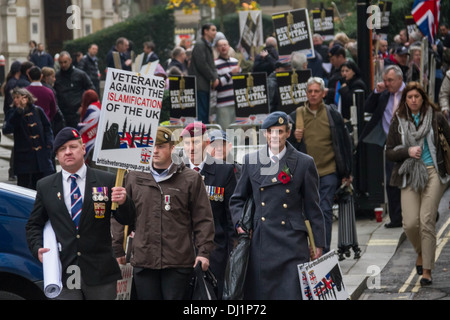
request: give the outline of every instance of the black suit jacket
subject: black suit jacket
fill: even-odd
[[[211,207],[213,212],[215,229],[215,241],[216,249],[225,250],[227,251],[232,249],[233,241],[235,230],[232,223],[229,205],[229,201],[235,189],[237,181],[233,165],[224,163],[219,165],[212,157],[208,155],[205,164],[200,172],[204,179],[203,180],[206,187],[215,187],[224,188],[224,197],[223,201],[210,199]],[[190,167],[189,162],[187,160],[188,165],[186,166]]]
[[[385,110],[390,96],[390,92],[386,90],[378,94],[374,91],[370,94],[365,103],[364,108],[364,112],[371,113],[373,114],[369,122],[365,125],[361,134],[359,138],[359,142],[361,142],[375,127],[382,119]]]
[[[77,265],[80,269],[82,279],[88,285],[98,285],[121,279],[121,274],[118,264],[113,254],[110,226],[111,212],[111,190],[115,185],[115,175],[105,171],[94,169],[87,167],[85,193],[83,197],[83,204],[78,231],[75,227],[64,201],[64,195],[61,171],[40,180],[37,184],[37,193],[35,203],[26,227],[26,234],[29,247],[34,256],[38,258],[38,249],[43,247],[43,229],[46,222],[50,220],[60,247],[60,258],[62,266],[62,279],[64,286],[67,279],[72,273],[67,274],[67,268],[72,265]],[[123,224],[130,224],[135,218],[134,204],[130,199],[113,214],[116,219]],[[96,217],[92,192],[92,187],[108,187],[108,201],[95,201],[102,207],[104,202],[104,217]]]

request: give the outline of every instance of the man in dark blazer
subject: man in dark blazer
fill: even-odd
[[[229,205],[229,201],[234,191],[236,184],[236,177],[233,165],[225,163],[214,158],[205,151],[210,142],[205,125],[200,122],[195,122],[188,125],[181,134],[183,140],[183,144],[186,166],[199,172],[203,179],[210,202],[213,214],[215,230],[215,235],[214,239],[215,247],[210,256],[210,269],[213,273],[218,281],[218,298],[222,297],[225,270],[229,255],[234,246],[234,242],[237,238],[232,222]]]
[[[196,76],[197,86],[197,98],[198,110],[197,119],[205,124],[209,124],[210,94],[210,90],[216,88],[219,83],[217,72],[214,61],[212,46],[212,42],[214,41],[217,31],[216,26],[210,23],[207,23],[202,26],[202,37],[196,41],[192,54],[191,60],[188,71],[189,75],[193,75]]]
[[[60,252],[63,289],[57,299],[82,300],[115,299],[117,292],[117,280],[121,279],[121,273],[117,262],[113,255],[110,226],[110,220],[113,215],[121,224],[130,224],[134,219],[134,203],[127,198],[125,187],[115,187],[115,175],[107,172],[89,168],[84,163],[85,146],[78,131],[74,128],[66,127],[59,132],[55,139],[54,150],[61,166],[62,171],[42,179],[37,183],[37,193],[34,207],[30,215],[26,228],[27,241],[32,254],[42,262],[44,254],[51,249],[43,248],[43,231],[45,224],[49,220],[56,236]],[[76,194],[77,189],[81,190],[76,198],[82,202],[81,211],[78,222],[71,214],[71,193]],[[75,192],[71,192],[71,175],[77,174]],[[119,203],[119,209],[112,211],[111,206],[113,201]]]
[[[403,89],[405,85],[403,82],[403,73],[399,66],[391,65],[384,69],[383,74],[383,82],[378,82],[375,89],[365,101],[364,111],[373,114],[370,120],[364,127],[359,140],[361,142],[376,144],[384,148],[391,120],[394,115],[400,101]],[[400,197],[400,189],[394,186],[390,186],[389,183],[394,163],[386,159],[385,165],[386,185],[386,191],[388,199],[390,223],[385,224],[385,228],[397,228],[402,226],[402,221]]]
[[[325,229],[323,215],[319,205],[318,175],[313,158],[296,150],[286,141],[290,134],[290,127],[286,113],[278,111],[270,114],[262,124],[261,129],[265,129],[268,145],[256,152],[248,154],[244,157],[242,172],[235,191],[230,201],[230,208],[234,225],[238,225],[247,199],[253,197],[255,207],[248,268],[244,291],[244,299],[257,300],[271,299],[284,300],[301,300],[302,295],[300,288],[297,265],[309,261],[311,256],[315,259],[321,256],[322,249],[325,245]],[[316,252],[312,253],[308,247],[307,231],[305,219],[310,221],[316,247]],[[239,233],[243,232],[242,227],[236,227]]]

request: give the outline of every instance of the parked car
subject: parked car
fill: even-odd
[[[25,231],[25,227],[34,203],[36,192],[32,190],[5,183],[0,183],[0,300],[11,299],[45,299],[43,292],[43,274],[42,265],[39,260],[32,256],[27,244]]]

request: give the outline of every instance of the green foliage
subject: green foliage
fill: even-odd
[[[144,42],[151,40],[155,43],[155,51],[162,63],[170,57],[170,53],[174,46],[174,38],[175,20],[173,10],[168,10],[163,6],[154,6],[147,12],[89,35],[85,37],[74,40],[64,42],[62,49],[71,53],[79,51],[86,53],[89,45],[95,43],[99,46],[99,51],[97,56],[99,60],[99,68],[103,75],[106,67],[106,56],[108,52],[114,45],[117,38],[121,37],[125,37],[133,44],[132,48],[136,54],[141,54]]]

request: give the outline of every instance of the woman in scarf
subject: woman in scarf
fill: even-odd
[[[416,262],[417,273],[422,276],[420,282],[423,286],[432,284],[431,271],[434,266],[436,246],[436,233],[435,229],[437,210],[446,185],[449,179],[448,173],[445,168],[443,151],[439,141],[439,129],[443,132],[446,139],[450,142],[450,128],[447,121],[436,106],[432,103],[418,82],[410,82],[403,91],[399,106],[391,122],[386,147],[386,157],[391,161],[396,162],[391,176],[390,185],[401,187],[401,201],[403,224],[404,231],[418,255]]]

